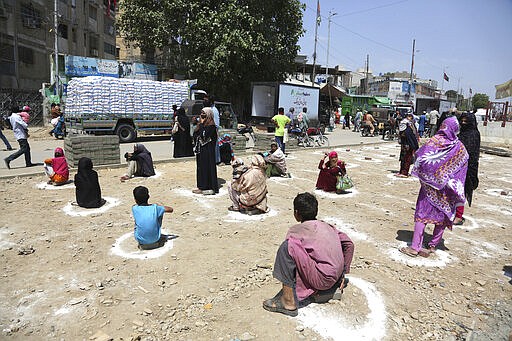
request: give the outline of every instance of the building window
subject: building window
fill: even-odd
[[[116,47],[113,45],[106,42],[104,42],[104,51],[107,55],[108,54],[115,56],[116,54]]]
[[[28,64],[34,64],[34,51],[31,49],[26,47],[20,46],[19,45],[18,50],[19,58],[21,62]]]
[[[75,44],[77,41],[77,36],[75,28],[72,28],[72,39]]]
[[[59,23],[57,31],[59,36],[65,39],[68,39],[68,26],[64,24]]]
[[[24,27],[29,28],[40,28],[42,20],[41,16],[41,12],[35,9],[32,4],[22,4],[21,7],[21,19]]]
[[[89,17],[92,19],[97,20],[97,8],[93,6],[89,6]]]
[[[104,20],[104,33],[113,37],[115,37],[115,31],[114,24],[113,20],[112,20],[107,17],[105,17]]]

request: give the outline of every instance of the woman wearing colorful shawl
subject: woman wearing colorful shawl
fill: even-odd
[[[219,187],[217,178],[216,159],[216,149],[218,136],[212,109],[208,107],[204,107],[201,112],[200,116],[200,120],[196,127],[193,135],[194,141],[194,151],[196,154],[196,175],[197,189],[193,190],[193,193],[208,195],[212,195],[219,192]]]
[[[329,153],[324,153],[324,158],[320,162],[318,168],[320,171],[316,184],[316,189],[322,190],[326,192],[333,192],[337,191],[336,187],[338,176],[342,176],[346,175],[346,170],[344,161],[338,160],[338,155],[334,150]],[[329,162],[324,162],[327,157],[329,158]]]
[[[446,227],[451,229],[455,215],[456,207],[463,205],[465,201],[464,192],[464,186],[468,164],[468,154],[464,146],[457,137],[459,130],[459,125],[456,117],[449,117],[444,121],[435,135],[417,151],[415,163],[412,174],[419,178],[421,186],[416,205],[414,233],[411,246],[399,249],[402,252],[413,257],[419,255],[426,257],[433,252],[441,240]],[[422,249],[425,225],[430,223],[435,225],[432,238],[428,245],[428,250]]]
[[[101,189],[99,183],[97,172],[93,170],[93,164],[91,159],[86,157],[79,158],[78,167],[78,171],[74,179],[76,190],[76,201],[79,206],[85,208],[98,208],[105,204],[106,201],[101,197]]]
[[[395,175],[398,177],[409,177],[409,170],[413,160],[415,151],[418,150],[418,144],[419,136],[416,129],[414,122],[412,113],[408,113],[405,118],[400,121],[399,128],[399,132],[401,148],[400,155],[400,171]]]
[[[48,184],[58,185],[62,185],[66,183],[69,179],[69,169],[67,161],[64,155],[64,152],[62,148],[59,147],[54,150],[54,158],[46,159],[44,162],[44,167],[46,175],[50,178]]]
[[[464,189],[465,195],[469,206],[471,207],[473,190],[477,188],[479,183],[478,174],[480,147],[481,138],[477,126],[477,121],[475,116],[473,113],[465,112],[460,116],[460,128],[459,139],[464,145],[469,155],[468,167]],[[462,225],[466,219],[463,218],[464,206],[462,205],[457,207],[456,212],[456,217],[453,224],[456,225]]]
[[[316,219],[318,204],[316,197],[309,193],[302,193],[297,195],[293,202],[295,219],[301,223],[290,227],[285,240],[278,249],[274,265],[273,276],[282,283],[282,288],[276,296],[263,302],[263,308],[268,311],[281,313],[290,316],[298,316],[298,307],[302,307],[310,303],[324,303],[333,297],[339,287],[342,291],[347,282],[345,275],[349,273],[354,251],[354,244],[346,234],[341,232],[331,225]]]
[[[239,211],[246,214],[251,215],[264,213],[268,211],[267,202],[267,190],[265,168],[265,161],[261,155],[256,155],[251,158],[251,164],[247,169],[241,168],[243,162],[237,161],[233,162],[234,169],[243,171],[239,175],[234,172],[234,178],[228,185],[228,192],[233,205],[227,209],[231,211]]]
[[[190,121],[185,112],[185,108],[178,108],[176,118],[178,125],[178,131],[173,134],[174,147],[173,158],[187,157],[194,156],[192,145],[192,139],[190,133]]]
[[[152,157],[150,152],[146,148],[143,144],[134,144],[134,153],[125,153],[125,157],[128,164],[128,170],[126,174],[120,178],[122,182],[123,182],[135,176],[140,177],[149,177],[155,175]]]

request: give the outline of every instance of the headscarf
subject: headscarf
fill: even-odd
[[[336,157],[337,159],[338,155],[336,151],[331,151],[328,155],[329,159]]]
[[[186,115],[185,109],[181,107],[177,110],[177,115],[176,117],[181,127],[187,131],[187,129],[190,129],[190,121],[188,117]]]
[[[410,146],[413,150],[417,150],[419,148],[417,132],[414,121],[410,120],[406,117],[401,120],[399,126],[399,130],[401,134],[401,143],[405,145]]]
[[[57,157],[62,157],[64,156],[64,152],[62,148],[58,147],[57,147],[54,152],[54,156]]]
[[[465,112],[461,114],[460,121],[461,123],[460,128],[459,139],[464,145],[469,155],[468,168],[465,184],[465,193],[469,206],[471,206],[473,190],[477,188],[479,183],[478,174],[480,147],[481,138],[477,126],[476,116],[472,113]],[[462,125],[463,118],[466,118],[466,123]]]
[[[79,206],[86,208],[95,208],[100,207],[102,203],[101,192],[97,172],[93,170],[93,164],[91,159],[86,157],[79,158],[78,167],[78,171],[75,176],[76,196],[76,200]]]
[[[212,109],[208,107],[204,107],[203,109],[202,107],[202,113],[203,111],[206,115],[206,119],[203,122],[203,126],[206,126],[215,125],[213,111]]]
[[[465,201],[464,190],[464,184],[466,176],[468,160],[469,156],[464,146],[457,137],[459,130],[459,125],[456,117],[449,117],[444,120],[436,134],[416,152],[416,161],[411,174],[419,178],[426,191],[427,197],[430,202],[447,216],[451,219],[453,214],[453,207],[463,205]]]

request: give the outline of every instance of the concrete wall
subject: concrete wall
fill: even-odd
[[[478,128],[480,132],[482,142],[495,143],[504,144],[508,146],[512,146],[512,122],[507,122],[505,127],[501,126],[502,122],[488,122],[486,127],[483,124],[483,122],[478,122]]]

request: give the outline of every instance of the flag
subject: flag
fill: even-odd
[[[317,0],[317,12],[316,21],[318,26],[320,25],[321,21],[320,9],[320,5],[319,0]]]
[[[469,93],[471,97],[472,94],[472,88],[469,88]]]
[[[445,72],[443,76],[444,80],[447,80],[445,81],[449,82],[449,78],[447,74]]]

